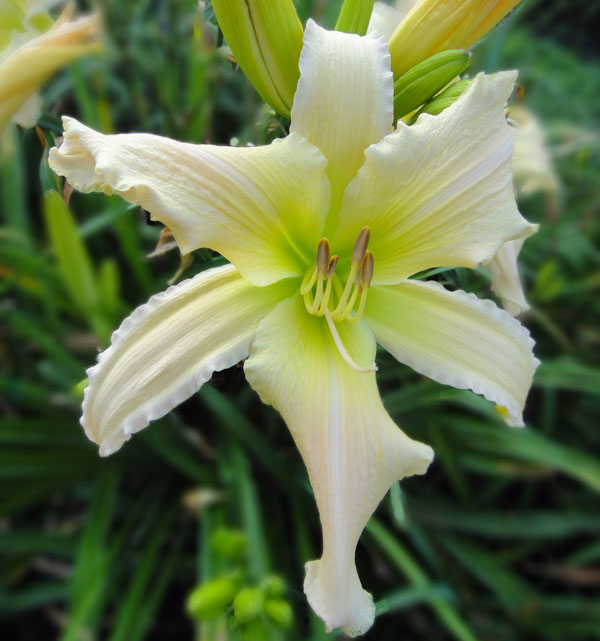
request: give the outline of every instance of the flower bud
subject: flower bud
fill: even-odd
[[[413,111],[428,101],[457,76],[461,74],[471,63],[471,57],[469,53],[463,50],[448,50],[433,55],[415,66],[397,79],[394,84],[394,114],[396,119],[401,117]]]
[[[449,49],[467,49],[479,40],[518,4],[521,0],[420,0],[399,24],[389,41],[392,69],[394,77],[398,77],[417,64],[437,52]]]
[[[291,625],[293,618],[293,612],[291,606],[286,600],[279,598],[275,598],[273,599],[267,599],[264,604],[264,612],[274,623],[283,628],[287,628]]]
[[[303,29],[292,0],[213,0],[213,6],[222,32],[238,64],[264,100],[283,116],[289,117],[299,75],[298,62],[303,43]]]
[[[433,97],[433,99],[424,105],[419,111],[413,119],[412,122],[422,113],[427,113],[433,115],[437,115],[453,104],[468,86],[472,79],[464,79],[452,84],[440,93]]]
[[[263,591],[259,588],[253,587],[244,587],[237,594],[233,602],[234,614],[236,621],[240,624],[244,624],[256,619],[263,609],[264,600],[265,600]]]
[[[210,543],[212,551],[221,557],[234,560],[242,558],[245,554],[247,549],[247,538],[244,532],[237,530],[226,528],[219,528],[212,534]]]
[[[365,35],[367,30],[373,9],[374,0],[344,0],[335,26],[335,30],[350,33],[355,33],[359,35]]]
[[[204,583],[193,590],[188,597],[186,607],[188,614],[192,617],[198,619],[209,619],[217,617],[225,611],[231,603],[238,589],[238,581],[233,577],[222,577],[217,579]]]
[[[280,576],[272,575],[265,578],[261,585],[267,597],[272,598],[277,598],[283,596],[286,590],[286,583]]]

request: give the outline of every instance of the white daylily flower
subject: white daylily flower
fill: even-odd
[[[389,54],[384,39],[325,31],[309,20],[300,61],[301,76],[293,104],[291,134],[264,147],[234,148],[186,144],[146,134],[104,136],[67,117],[62,147],[50,151],[50,166],[79,190],[118,193],[168,225],[184,252],[207,246],[221,253],[233,264],[207,271],[154,297],[125,320],[89,375],[81,422],[104,456],[116,450],[132,435],[195,392],[213,373],[246,358],[245,376],[264,401],[275,406],[283,416],[304,459],[318,505],[323,533],[323,557],[307,564],[305,589],[309,602],[330,629],[341,626],[350,636],[364,633],[374,621],[373,599],[361,586],[354,563],[355,546],[368,519],[393,482],[402,477],[424,472],[432,458],[432,449],[405,436],[382,406],[373,370],[377,340],[402,361],[438,381],[474,390],[501,407],[512,424],[522,425],[521,414],[536,364],[528,331],[491,302],[408,277],[430,267],[451,265],[474,266],[491,258],[505,241],[526,236],[534,230],[518,213],[512,189],[511,161],[513,134],[504,117],[504,104],[515,82],[516,73],[479,74],[455,104],[438,116],[422,115],[414,126],[391,132],[393,88]]]

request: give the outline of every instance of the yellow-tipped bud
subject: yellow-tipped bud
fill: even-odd
[[[213,0],[213,6],[222,32],[238,64],[264,100],[282,115],[289,117],[299,75],[298,63],[303,41],[303,29],[292,0]]]
[[[521,0],[420,0],[405,17],[397,27],[389,41],[392,69],[394,77],[398,77],[417,64],[437,52],[449,49],[467,49],[479,40],[516,6]]]

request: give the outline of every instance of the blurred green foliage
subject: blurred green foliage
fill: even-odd
[[[210,6],[200,15],[195,0],[102,1],[107,44],[104,54],[77,62],[44,88],[46,110],[37,130],[14,131],[15,151],[1,159],[0,302],[0,629],[7,640],[107,641],[257,639],[318,641],[328,637],[302,595],[303,563],[317,555],[320,545],[318,520],[303,464],[280,417],[249,389],[239,368],[222,372],[177,411],[156,422],[109,459],[100,459],[77,423],[84,373],[121,319],[153,293],[162,290],[180,264],[176,251],[148,260],[161,232],[140,210],[112,196],[72,194],[68,208],[60,195],[61,185],[47,167],[47,150],[62,130],[58,114],[69,113],[104,131],[149,131],[194,142],[259,145],[285,133],[286,124],[269,111],[218,47],[222,44]],[[600,639],[600,513],[600,432],[597,428],[600,390],[600,252],[600,181],[600,73],[598,42],[584,35],[585,26],[600,16],[595,2],[528,1],[474,50],[473,69],[519,68],[527,106],[543,117],[563,189],[555,205],[538,195],[520,203],[524,214],[542,227],[522,251],[522,272],[533,309],[524,319],[537,340],[536,354],[542,361],[527,407],[527,429],[511,430],[502,425],[487,402],[467,392],[441,387],[379,353],[379,381],[387,410],[410,435],[433,446],[438,458],[426,476],[395,485],[369,524],[356,553],[360,576],[377,601],[378,619],[365,639],[492,640],[542,639],[554,641]],[[486,270],[438,272],[440,282],[490,296]],[[339,2],[298,0],[299,13],[331,27],[335,23]],[[201,600],[219,581],[230,588],[208,620]],[[196,252],[186,277],[223,260],[204,250]]]

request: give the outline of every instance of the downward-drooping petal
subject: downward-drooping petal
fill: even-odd
[[[324,30],[309,19],[304,36],[304,46],[300,58],[300,76],[291,114],[291,131],[301,135],[321,150],[328,160],[327,173],[332,186],[333,209],[339,202],[345,186],[364,162],[364,150],[390,132],[393,119],[393,81],[390,69],[389,53],[384,39],[371,36],[360,37],[356,35]]]
[[[77,190],[117,193],[130,202],[140,205],[169,227],[183,252],[187,253],[199,247],[208,247],[222,253],[247,278],[258,285],[267,285],[285,277],[302,275],[320,237],[329,204],[329,187],[325,172],[326,160],[318,149],[298,135],[276,140],[268,146],[238,148],[188,144],[149,134],[103,135],[70,118],[64,118],[64,141],[60,148],[51,150],[49,160],[53,170],[66,178]]]
[[[328,629],[342,627],[350,635],[362,634],[371,626],[375,614],[371,596],[361,588],[354,562],[355,547],[361,532],[370,516],[393,482],[401,477],[424,472],[432,457],[431,448],[410,439],[400,431],[383,408],[373,373],[368,374],[356,373],[340,356],[324,319],[307,314],[300,295],[279,304],[259,325],[245,368],[247,379],[264,401],[279,410],[287,424],[306,465],[319,510],[323,535],[323,554],[321,559],[307,564],[305,589],[310,605],[325,622]],[[373,362],[376,345],[372,334],[364,324],[339,323],[339,335],[347,350],[358,364],[368,365]]]
[[[397,285],[373,287],[369,293],[365,314],[365,318],[381,344],[400,361],[432,379],[462,389],[470,389],[496,404],[500,412],[512,425],[523,426],[522,412],[538,361],[531,353],[534,343],[526,329],[506,312],[497,307],[493,302],[461,291],[449,292],[437,283],[408,280]]]
[[[154,296],[130,315],[113,335],[111,346],[99,356],[98,364],[88,371],[89,383],[84,396],[82,423],[88,437],[100,445],[100,454],[108,455],[116,450],[134,433],[145,427],[150,421],[161,417],[196,391],[217,371],[230,367],[247,356],[250,343],[259,322],[279,301],[295,289],[287,280],[259,289],[242,278],[231,264],[203,272]]]
[[[514,197],[511,168],[513,133],[505,119],[504,104],[512,89],[516,75],[513,71],[489,75],[479,74],[456,103],[437,116],[422,115],[413,127],[404,126],[367,150],[365,163],[346,190],[340,214],[339,232],[333,243],[337,252],[342,247],[350,248],[361,228],[366,225],[371,228],[371,248],[376,260],[374,283],[395,283],[423,269],[441,266],[476,266],[479,262],[490,260],[505,241],[525,236],[536,230],[519,213]]]
[[[519,273],[517,259],[524,242],[524,238],[516,241],[509,241],[500,248],[489,266],[492,284],[492,291],[501,299],[503,307],[513,316],[517,316],[528,310],[529,306],[524,296],[523,287]]]

